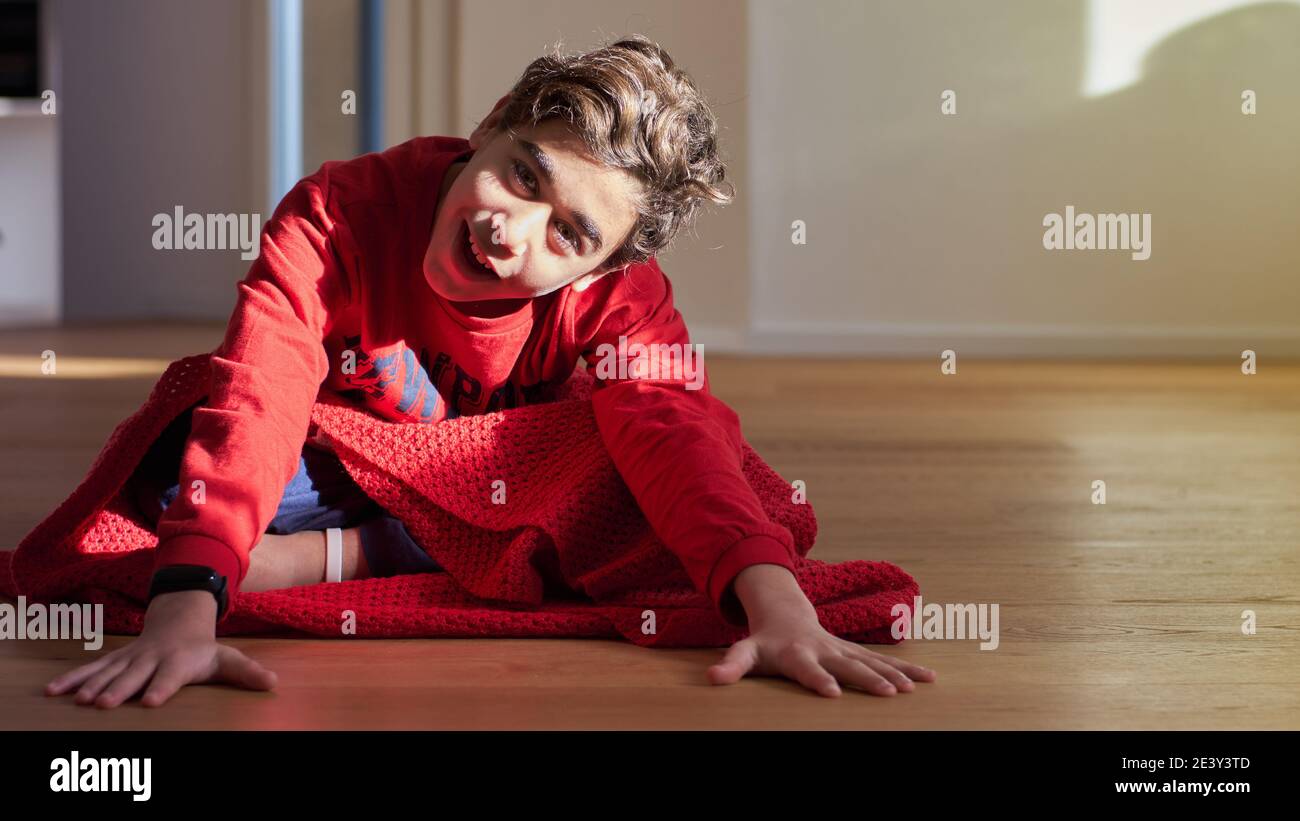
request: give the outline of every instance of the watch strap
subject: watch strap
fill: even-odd
[[[161,594],[190,590],[206,590],[212,594],[217,602],[218,609],[216,620],[220,621],[228,607],[227,577],[218,574],[215,569],[201,565],[180,564],[164,566],[156,571],[152,578],[149,591],[149,601]]]

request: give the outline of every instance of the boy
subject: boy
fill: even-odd
[[[341,551],[315,528],[267,534],[267,525],[282,519],[301,482],[323,484],[308,419],[319,390],[329,390],[390,419],[422,424],[519,405],[541,385],[562,380],[605,344],[690,344],[669,283],[653,258],[694,215],[700,201],[729,202],[716,143],[717,123],[690,78],[657,46],[637,35],[585,54],[536,59],[468,139],[421,138],[346,162],[328,162],[287,194],[263,231],[261,252],[244,281],[224,341],[213,355],[211,393],[191,414],[172,502],[158,517],[155,585],[140,636],[130,644],[50,682],[48,695],[78,689],[77,702],[112,708],[143,689],[143,704],[159,706],[185,684],[221,681],[259,690],[275,687],[276,675],[214,637],[225,604],[216,590],[185,582],[186,573],[225,579],[226,594],[320,582],[371,575],[403,536],[399,524],[379,545],[359,526],[344,531]],[[713,684],[733,683],[747,674],[784,675],[825,696],[837,696],[840,681],[882,696],[913,689],[912,680],[934,680],[933,672],[828,634],[795,580],[791,534],[768,519],[739,468],[739,419],[715,397],[671,378],[599,379],[592,404],[604,445],[655,531],[726,620],[751,631],[707,672]],[[179,491],[203,481],[202,504]]]

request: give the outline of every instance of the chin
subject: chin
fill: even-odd
[[[487,296],[473,291],[468,284],[461,281],[459,272],[448,272],[439,263],[424,267],[424,277],[431,290],[443,299],[454,302],[467,302],[480,301],[501,297],[495,296]]]

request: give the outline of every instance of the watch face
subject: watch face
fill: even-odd
[[[169,583],[192,583],[198,585],[205,585],[210,584],[214,586],[219,584],[219,578],[212,568],[194,565],[178,565],[161,568],[155,576],[164,579]]]

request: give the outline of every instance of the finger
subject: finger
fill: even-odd
[[[249,689],[260,690],[269,690],[274,688],[278,679],[276,674],[234,648],[222,645],[217,650],[217,670],[213,679],[225,682]]]
[[[157,662],[151,657],[141,656],[136,658],[124,672],[117,676],[114,680],[95,700],[96,707],[108,709],[116,707],[139,691],[157,669]]]
[[[58,676],[47,684],[45,691],[47,695],[58,695],[72,688],[77,687],[117,658],[117,651],[113,651],[97,659]]]
[[[850,649],[850,655],[865,660],[873,659],[883,661],[901,671],[914,681],[934,681],[937,676],[934,670],[905,660],[872,651],[856,643],[845,642]]]
[[[119,657],[90,679],[80,688],[75,698],[76,702],[80,704],[88,704],[94,701],[101,691],[130,663],[131,659],[125,655]]]
[[[711,683],[716,685],[734,683],[753,670],[758,660],[757,643],[748,638],[737,642],[731,646],[720,662],[709,667],[707,673]]]
[[[923,681],[932,682],[936,680],[938,674],[933,670],[905,660],[883,654],[866,651],[871,659],[883,662],[901,671],[914,681]]]
[[[861,662],[884,677],[900,692],[910,692],[914,690],[915,686],[911,679],[899,669],[883,660],[876,658]]]
[[[144,706],[151,707],[161,706],[190,680],[185,669],[178,661],[168,660],[160,664],[152,679],[148,688],[141,701]]]
[[[827,697],[836,697],[841,695],[841,690],[834,675],[823,667],[819,662],[817,656],[810,651],[804,650],[784,655],[780,661],[783,673],[814,692]]]
[[[897,694],[897,689],[876,670],[862,661],[846,655],[825,657],[822,663],[834,672],[844,683],[872,694],[883,696],[891,696]]]

